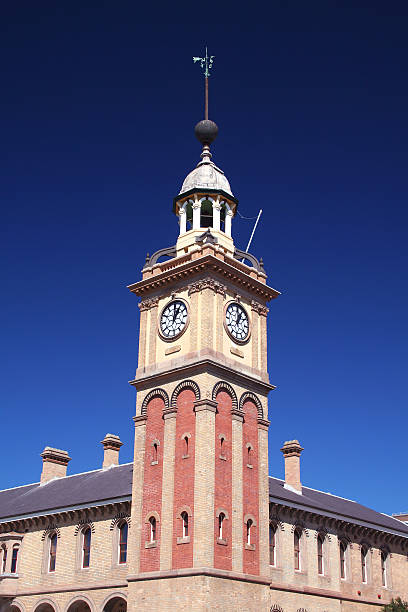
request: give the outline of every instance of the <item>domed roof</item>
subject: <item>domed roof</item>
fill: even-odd
[[[183,183],[179,195],[180,195],[193,189],[212,189],[218,191],[223,191],[229,195],[233,196],[230,185],[223,171],[214,164],[211,160],[211,154],[208,147],[205,146],[202,155],[201,153],[202,160],[198,163],[197,167],[188,174]]]

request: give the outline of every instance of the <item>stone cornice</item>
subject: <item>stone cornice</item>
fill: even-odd
[[[143,297],[158,291],[162,291],[168,285],[200,274],[211,273],[219,275],[223,279],[230,280],[247,291],[256,295],[263,300],[269,301],[279,296],[279,292],[264,283],[265,275],[246,265],[216,250],[211,244],[202,249],[202,254],[193,252],[165,263],[159,263],[151,269],[151,275],[144,274],[143,280],[128,286],[129,290],[139,296]]]
[[[195,374],[199,374],[203,372],[214,372],[222,379],[226,378],[230,381],[233,380],[245,386],[249,384],[252,389],[265,394],[276,388],[266,380],[255,377],[245,370],[239,371],[232,364],[230,366],[209,355],[207,356],[198,356],[188,363],[185,355],[179,365],[172,363],[167,363],[163,369],[154,368],[150,371],[138,371],[135,379],[129,381],[129,384],[135,387],[137,391],[144,390],[152,384],[155,380],[158,386],[170,380],[176,380],[180,378],[188,378]]]
[[[289,511],[296,512],[296,517],[291,519],[292,523],[298,521],[322,523],[325,520],[331,523],[331,528],[338,533],[346,534],[346,532],[352,532],[353,537],[360,540],[364,537],[376,540],[380,539],[385,540],[389,539],[394,540],[399,540],[404,548],[408,548],[408,535],[394,531],[390,529],[362,521],[324,510],[315,509],[274,497],[270,495],[269,500],[274,506],[277,516],[282,516]]]
[[[11,530],[16,531],[23,530],[30,524],[35,524],[39,528],[45,528],[49,525],[50,521],[72,521],[97,513],[103,514],[116,512],[118,509],[129,506],[131,502],[131,494],[120,498],[110,499],[61,508],[49,509],[42,511],[8,517],[0,518],[0,534]]]

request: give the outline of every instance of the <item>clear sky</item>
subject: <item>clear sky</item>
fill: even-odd
[[[408,4],[404,1],[278,1],[251,3],[156,2],[26,1],[3,3],[1,20],[1,225],[1,427],[0,488],[38,481],[42,469],[39,454],[47,444],[70,451],[70,473],[95,469],[103,462],[100,441],[108,431],[119,435],[125,444],[121,451],[121,461],[132,461],[134,391],[128,384],[136,369],[139,309],[125,286],[139,279],[146,253],[174,244],[179,230],[171,206],[185,176],[199,161],[200,147],[192,128],[203,116],[203,85],[200,71],[191,58],[202,53],[205,42],[216,59],[210,83],[210,116],[221,129],[213,148],[214,160],[226,173],[244,216],[254,217],[261,207],[264,212],[251,251],[263,257],[270,284],[283,294],[269,306],[269,377],[278,388],[270,394],[270,474],[283,476],[282,442],[297,437],[303,445],[302,476],[303,484],[347,497],[388,513],[407,510],[406,475],[407,417],[407,278]],[[238,219],[232,226],[237,247],[245,248],[253,222]]]

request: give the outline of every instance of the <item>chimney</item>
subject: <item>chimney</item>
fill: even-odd
[[[302,492],[302,487],[300,479],[300,457],[301,453],[304,449],[300,445],[298,440],[292,440],[290,441],[286,441],[281,449],[284,456],[285,464],[285,488],[301,494]]]
[[[56,478],[66,477],[67,465],[71,459],[66,451],[46,446],[40,456],[43,458],[43,465],[40,484],[43,484]]]
[[[119,452],[120,448],[123,444],[118,436],[113,434],[107,433],[104,438],[101,442],[104,448],[104,458],[102,467],[107,468],[119,464]]]

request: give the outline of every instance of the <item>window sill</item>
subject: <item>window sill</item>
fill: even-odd
[[[227,540],[222,538],[217,537],[217,541],[216,539],[217,544],[224,546],[227,546],[228,544]]]
[[[153,541],[151,542],[145,542],[145,547],[146,549],[155,548],[157,547],[157,541]]]
[[[253,469],[253,465],[251,464],[247,464],[247,468]]]
[[[3,578],[12,579],[17,579],[19,578],[19,574],[17,573],[4,573],[0,574],[0,580],[5,579]]]
[[[184,454],[186,455],[182,455],[182,459],[186,459],[190,457],[190,455],[188,454]]]
[[[188,537],[178,537],[177,540],[177,544],[185,544],[190,543],[190,536],[186,536]]]
[[[223,455],[219,455],[219,459],[225,461],[227,461],[227,457]]]
[[[151,461],[151,465],[158,465],[158,461],[156,459],[155,461]]]
[[[246,549],[244,550],[249,550],[254,551],[256,549],[255,544],[248,544],[246,543],[244,547]]]

